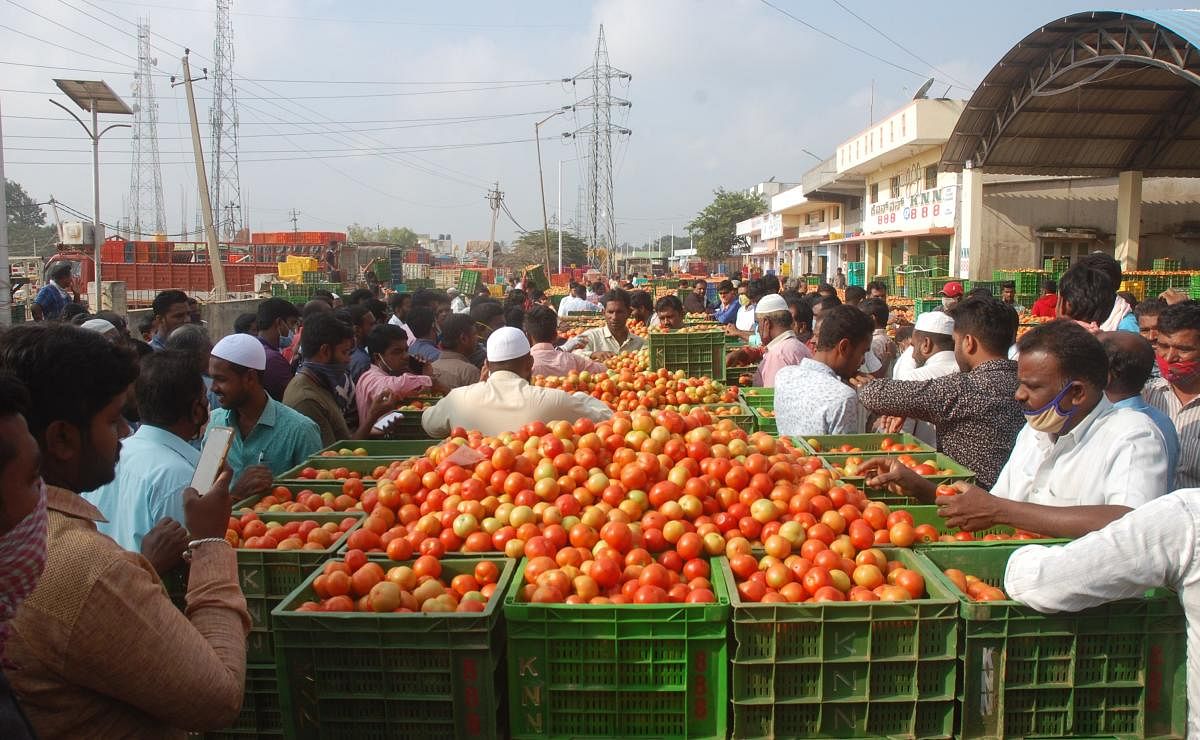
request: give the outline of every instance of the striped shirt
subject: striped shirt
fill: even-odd
[[[1174,483],[1175,488],[1189,488],[1200,487],[1200,396],[1192,399],[1186,404],[1182,403],[1168,382],[1161,378],[1152,378],[1143,389],[1143,396],[1149,405],[1166,413],[1174,424],[1178,433],[1179,447],[1179,461]]]

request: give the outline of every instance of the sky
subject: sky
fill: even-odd
[[[497,223],[497,239],[510,240],[542,225],[534,122],[590,96],[592,82],[562,83],[591,67],[599,27],[603,24],[611,66],[632,76],[612,83],[612,94],[632,104],[613,111],[613,124],[633,131],[613,139],[614,210],[619,240],[638,244],[671,233],[682,236],[686,223],[711,200],[713,189],[743,189],[770,178],[790,183],[868,125],[902,106],[929,76],[937,79],[929,95],[965,98],[1003,54],[1041,24],[1094,6],[1054,0],[1011,0],[1003,4],[837,0],[636,0],[476,2],[233,0],[234,73],[240,123],[239,170],[244,210],[254,231],[290,231],[295,208],[300,229],[342,231],[349,224],[407,226],[419,233],[450,234],[456,243],[487,238],[491,215],[485,194],[497,181],[509,211]],[[129,102],[137,55],[136,21],[148,17],[154,46],[163,188],[168,234],[194,229],[198,198],[184,90],[168,81],[181,73],[183,46],[190,47],[193,74],[212,65],[216,0],[0,0],[0,97],[6,178],[20,182],[40,203],[53,198],[88,215],[92,209],[90,143],[77,123],[47,100],[52,97],[72,107],[52,78],[104,79]],[[590,108],[551,117],[541,128],[546,207],[552,223],[558,207],[560,160],[563,221],[573,223],[587,167],[573,133],[591,123]],[[129,129],[113,129],[101,141],[101,220],[114,224],[126,214],[132,159]],[[195,93],[206,157],[209,147],[210,83],[201,81]]]

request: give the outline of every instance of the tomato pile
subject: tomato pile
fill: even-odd
[[[729,564],[737,582],[737,590],[742,599],[749,602],[778,603],[857,601],[903,601],[922,598],[925,594],[924,578],[917,572],[906,568],[899,561],[889,561],[883,551],[877,548],[868,548],[855,552],[852,559],[844,548],[831,549],[833,544],[811,536],[801,547],[801,554],[790,554],[783,558],[768,554],[759,559],[746,551],[729,557]]]
[[[706,404],[731,403],[737,400],[738,390],[707,377],[689,377],[681,370],[673,372],[665,369],[638,371],[627,369],[612,371],[604,375],[585,372],[578,373],[572,372],[565,376],[534,376],[533,385],[572,391],[581,391],[601,400],[616,411],[632,411],[638,409],[651,409],[688,404]]]
[[[365,448],[359,447],[357,448],[341,448],[337,450],[329,450],[321,452],[319,456],[326,457],[341,457],[356,456],[363,457],[368,456],[368,452]]]
[[[903,454],[895,458],[918,474],[923,476],[950,475],[954,474],[953,469],[940,469],[930,462],[919,462],[908,454]],[[839,476],[850,477],[858,477],[860,468],[866,463],[865,458],[853,456],[847,458],[839,464],[829,463],[834,466],[835,471]]]
[[[710,583],[710,563],[700,557],[703,552],[703,541],[694,531],[682,534],[676,548],[661,552],[657,560],[644,548],[634,546],[634,530],[623,522],[609,521],[601,530],[594,553],[585,547],[570,547],[558,550],[555,557],[537,556],[529,559],[525,568],[525,585],[520,592],[520,600],[533,603],[604,604],[712,603],[716,600]],[[587,540],[594,539],[594,533],[588,533]],[[685,560],[683,551],[692,556]]]
[[[886,452],[918,452],[923,451],[922,445],[898,442],[886,436],[881,442],[879,451]],[[865,452],[859,447],[848,444],[844,444],[829,450],[823,450],[820,442],[815,439],[807,439],[807,443],[815,452],[825,452],[831,454],[851,454]]]
[[[369,560],[362,550],[353,549],[346,552],[344,559],[328,561],[312,584],[319,601],[306,601],[297,607],[297,611],[402,613],[425,612],[482,612],[495,593],[501,570],[495,562],[482,561],[475,564],[473,573],[455,575],[448,585],[442,578],[442,563],[432,556],[419,557],[409,565],[396,565],[385,571],[381,564]]]
[[[945,569],[943,574],[964,594],[973,601],[980,602],[1008,600],[1008,597],[1002,589],[990,585],[973,575],[965,574],[959,569]]]
[[[313,520],[297,520],[286,522],[263,522],[255,511],[248,511],[239,516],[230,516],[225,538],[234,548],[274,550],[326,550],[358,521],[358,517],[347,517],[339,523],[333,522],[319,523]]]

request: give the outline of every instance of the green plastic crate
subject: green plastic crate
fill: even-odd
[[[283,522],[313,520],[319,523],[332,522],[339,523],[347,517],[358,518],[358,522],[334,541],[329,548],[322,550],[269,550],[240,548],[236,550],[239,585],[246,600],[251,619],[251,628],[247,640],[247,661],[251,663],[263,663],[274,661],[273,633],[271,619],[271,610],[324,562],[330,558],[344,545],[350,534],[361,525],[363,512],[337,512],[297,514],[260,513],[259,518],[265,522],[279,521]]]
[[[756,407],[761,408],[773,408],[774,404],[774,388],[760,387],[745,387],[740,389],[739,397],[748,406],[752,408]]]
[[[544,266],[540,265],[530,265],[524,269],[523,277],[525,284],[527,290],[535,288],[546,290],[551,286],[545,272]]]
[[[729,595],[722,579],[712,578],[715,604],[597,605],[541,605],[518,601],[526,563],[522,560],[505,595],[510,733],[511,738],[724,738],[727,734],[728,671],[727,630],[730,614]]]
[[[458,289],[461,295],[465,297],[473,296],[480,282],[480,272],[473,270],[463,269],[459,275]]]
[[[927,543],[923,542],[914,542],[914,548],[960,546],[969,547],[1011,546],[1015,544],[1061,544],[1071,541],[1067,538],[1044,538],[1042,539],[1016,540],[989,540],[957,541],[950,543],[936,541]],[[956,534],[959,530],[947,527],[943,518],[937,514],[937,505],[914,504],[889,507],[894,511],[906,511],[912,515],[914,526],[925,524],[933,525],[942,534]],[[984,530],[980,530],[973,533],[977,538],[990,534],[1012,534],[1016,529],[1006,525],[997,525]]]
[[[1017,294],[1040,294],[1042,282],[1050,278],[1044,270],[994,270],[993,275],[993,282],[1014,281]]]
[[[914,319],[921,314],[931,312],[939,309],[942,305],[942,301],[941,297],[922,297],[918,296],[913,298],[914,307],[913,310]]]
[[[1173,258],[1160,258],[1152,260],[1152,269],[1155,271],[1178,271],[1182,269],[1182,264],[1181,260]]]
[[[282,720],[276,666],[272,663],[268,664],[248,664],[246,668],[245,686],[241,711],[233,725],[220,731],[203,733],[197,736],[207,740],[242,740],[246,738],[283,738]]]
[[[340,460],[365,457],[376,458],[405,459],[424,455],[429,447],[440,445],[440,440],[425,439],[421,440],[403,440],[373,439],[371,440],[340,440],[318,452],[313,456],[325,459],[334,458]],[[368,453],[364,456],[351,455],[347,456],[322,454],[347,449],[363,449]]]
[[[958,661],[959,622],[957,601],[945,586],[926,578],[927,598],[902,602],[845,602],[818,604],[761,604],[741,601],[726,557],[715,559],[716,580],[724,580],[733,608],[733,644],[731,689],[733,736],[739,738],[805,737],[817,738],[914,737],[951,737],[954,731]],[[916,555],[907,549],[884,548],[889,559],[917,568]]]
[[[885,434],[869,433],[865,434],[823,435],[806,438],[794,438],[797,445],[814,454],[842,454],[829,452],[845,444],[850,444],[860,449],[862,453],[849,453],[864,455],[868,453],[887,454],[907,454],[905,453],[883,453],[880,446],[884,440],[889,438],[896,442],[906,444],[919,445],[923,451],[934,452],[934,448],[909,433]],[[816,441],[817,445],[809,443]]]
[[[649,368],[653,370],[664,368],[671,371],[683,370],[690,377],[709,377],[715,379],[725,379],[725,371],[726,335],[719,331],[686,333],[679,332],[673,333],[650,332],[648,340]]]
[[[310,467],[319,470],[330,470],[338,468],[345,468],[350,471],[363,474],[364,478],[372,474],[377,467],[387,467],[392,461],[405,459],[416,455],[406,455],[392,458],[386,457],[328,457],[314,456],[297,466],[280,474],[276,479],[276,484],[291,485],[313,483],[326,483],[341,482],[327,479],[310,479],[302,478],[300,474],[306,468]],[[424,454],[424,447],[421,451],[417,455]]]
[[[751,406],[750,409],[754,416],[756,428],[757,430],[766,432],[774,436],[778,434],[777,424],[771,407],[757,407]],[[770,412],[772,416],[765,416],[763,412]]]
[[[294,612],[302,602],[316,599],[311,587],[316,573],[292,592],[271,614],[276,628],[276,652],[285,732],[288,738],[350,740],[361,738],[500,738],[503,693],[504,649],[501,600],[516,568],[514,561],[502,558],[464,558],[442,560],[442,580],[448,584],[455,574],[471,573],[480,560],[492,560],[502,569],[494,596],[480,613],[391,614]],[[402,563],[376,559],[385,569]]]
[[[282,485],[290,490],[293,495],[293,500],[300,491],[307,490],[320,494],[331,491],[335,496],[343,493],[343,481],[307,481],[299,482],[273,483],[272,488],[278,485]],[[231,509],[236,516],[244,509],[252,509],[260,500],[271,492],[268,491],[251,496],[235,503]]]
[[[911,452],[906,454],[911,456],[918,462],[933,462],[939,470],[946,469],[953,470],[950,474],[928,476],[924,477],[936,485],[963,481],[974,484],[976,478],[974,472],[957,463],[944,454],[928,452]],[[886,503],[910,504],[916,501],[909,496],[895,494],[885,489],[866,488],[864,476],[842,476],[841,480],[862,489],[870,500]],[[822,454],[822,459],[831,467],[837,466],[849,457],[879,457],[880,455],[865,455],[857,453],[851,455],[838,455]]]
[[[1107,736],[1124,738],[1183,737],[1186,729],[1186,709],[1183,694],[1174,688],[1185,684],[1186,639],[1184,614],[1175,593],[1165,591],[1148,598],[1115,602],[1074,613],[1042,614],[1015,601],[970,602],[941,572],[952,567],[1001,587],[1008,559],[1021,545],[1010,544],[1003,547],[946,547],[919,551],[926,583],[939,582],[957,596],[962,624],[961,655],[961,719],[955,735],[966,738]]]
[[[742,375],[749,375],[751,378],[751,382],[753,382],[753,377],[758,369],[758,365],[749,365],[747,366],[727,366],[723,380],[727,385],[736,386],[740,386],[739,380]]]

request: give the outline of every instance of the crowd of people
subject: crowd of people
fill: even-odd
[[[909,431],[975,472],[976,482],[946,494],[894,458],[871,459],[863,469],[872,487],[893,486],[937,507],[948,526],[976,530],[1004,524],[1049,536],[1081,538],[1062,548],[1024,548],[1009,562],[1007,593],[1044,611],[1071,610],[1160,585],[1178,588],[1188,613],[1191,711],[1200,711],[1200,559],[1193,555],[1200,510],[1187,489],[1200,485],[1200,303],[1172,294],[1139,302],[1118,293],[1120,266],[1099,253],[1079,260],[1028,309],[1015,303],[1015,287],[968,292],[954,280],[943,285],[941,307],[910,322],[889,303],[885,283],[839,288],[769,277],[720,282],[711,301],[706,280],[692,282],[684,295],[657,298],[628,280],[573,284],[556,308],[542,291],[515,286],[504,297],[433,290],[381,297],[376,286],[339,296],[319,291],[302,307],[280,298],[264,299],[224,337],[210,337],[194,301],[177,289],[159,293],[146,320],[133,327],[119,314],[70,310],[70,275],[52,271],[34,321],[0,334],[0,645],[5,661],[0,737],[167,735],[227,726],[241,704],[248,616],[225,531],[232,502],[268,489],[274,478],[335,441],[388,436],[404,401],[427,393],[443,397],[421,412],[420,424],[431,439],[469,428],[494,436],[533,421],[608,419],[613,411],[599,399],[533,384],[538,376],[604,372],[607,359],[645,346],[630,321],[661,331],[678,331],[688,314],[706,314],[748,344],[730,353],[729,365],[757,365],[753,384],[774,388],[774,412],[780,436]],[[207,429],[233,430],[226,468],[207,493],[189,488]],[[190,561],[186,612],[171,604],[159,582],[186,558]],[[561,317],[590,312],[603,322],[563,342],[558,330]],[[1021,314],[1055,318],[1018,336]]]

